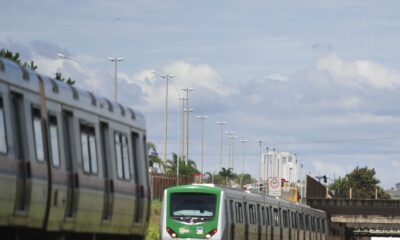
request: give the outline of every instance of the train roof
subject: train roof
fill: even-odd
[[[77,108],[94,113],[118,122],[143,130],[145,129],[145,120],[143,114],[117,102],[114,102],[102,96],[97,95],[89,91],[69,85],[61,81],[54,80],[54,79],[37,73],[29,68],[23,67],[14,62],[4,58],[0,58],[0,80],[18,88],[37,93],[39,92],[39,82],[41,79],[44,83],[45,87],[46,98],[72,108]]]
[[[310,211],[314,212],[318,212],[321,214],[325,214],[324,210],[314,209],[307,205],[300,203],[296,203],[281,199],[276,198],[262,193],[254,192],[250,192],[244,191],[240,189],[221,186],[213,184],[192,184],[190,185],[184,185],[176,186],[168,188],[168,190],[179,191],[189,189],[196,189],[217,190],[225,192],[231,195],[244,196],[249,199],[256,200],[267,200],[272,203],[277,205],[281,205],[290,206],[296,208],[302,208],[304,212]]]

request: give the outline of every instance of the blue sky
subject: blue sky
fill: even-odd
[[[125,57],[119,66],[119,91],[122,102],[142,111],[147,118],[149,140],[159,144],[159,153],[163,156],[163,113],[165,84],[162,79],[155,78],[151,71],[167,72],[176,75],[170,88],[170,115],[168,152],[176,152],[178,96],[175,89],[183,87],[197,88],[191,94],[190,105],[195,109],[190,122],[191,142],[190,157],[200,162],[200,123],[196,115],[209,115],[205,127],[205,170],[216,171],[219,164],[219,129],[215,121],[229,121],[226,130],[236,131],[238,139],[247,138],[249,142],[246,151],[246,171],[258,176],[258,140],[265,140],[264,145],[295,153],[313,175],[341,176],[356,166],[375,167],[384,187],[389,188],[400,180],[396,174],[400,164],[400,112],[399,107],[400,73],[398,69],[400,61],[400,28],[399,1],[343,1],[321,0],[265,1],[74,1],[1,1],[3,19],[0,23],[0,47],[20,52],[24,60],[34,59],[39,65],[39,72],[50,75],[58,71],[75,79],[79,87],[92,89],[97,93],[113,98],[113,66],[106,57]],[[234,159],[238,168],[242,149],[237,140]],[[72,57],[79,62],[61,60],[56,57],[58,51]],[[229,146],[224,145],[225,155]]]

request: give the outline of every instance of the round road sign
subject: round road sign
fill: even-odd
[[[272,178],[270,181],[270,186],[273,188],[278,188],[280,185],[280,180],[277,178]]]

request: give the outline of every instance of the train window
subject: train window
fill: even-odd
[[[267,225],[271,225],[270,216],[270,211],[269,207],[266,207],[266,223]]]
[[[283,227],[286,228],[290,225],[289,224],[288,211],[287,210],[283,210],[283,214],[282,212],[283,218]]]
[[[234,222],[233,211],[233,200],[230,200],[229,203],[229,208],[231,219],[230,217],[230,222],[233,223]]]
[[[279,217],[279,213],[278,209],[274,208],[273,211],[274,225],[275,227],[279,227],[280,225]]]
[[[6,130],[4,114],[4,111],[2,98],[0,98],[0,153],[4,153],[3,154],[7,153],[7,147]]]
[[[235,204],[235,208],[236,222],[238,223],[242,223],[243,221],[243,210],[242,203],[240,203],[236,202]]]
[[[325,233],[325,219],[321,219],[321,227],[322,233]]]
[[[42,123],[39,110],[35,108],[32,109],[33,123],[33,130],[35,146],[36,157],[37,161],[42,162],[44,162],[44,149],[43,134]]]
[[[305,227],[306,231],[309,231],[310,229],[310,219],[309,215],[305,215]]]
[[[266,223],[266,218],[265,220],[266,216],[265,213],[265,209],[262,205],[261,210],[261,215],[262,221],[262,225],[265,225]]]
[[[295,227],[294,212],[290,212],[291,222],[291,227],[294,228],[295,228]]]
[[[316,218],[316,222],[317,232],[321,232],[320,221],[320,219],[318,218]]]
[[[120,139],[120,135],[116,133],[115,134],[115,149],[116,153],[117,169],[117,175],[119,178],[123,178],[123,169],[121,145]]]
[[[51,154],[52,162],[53,166],[58,167],[60,166],[60,159],[58,131],[57,126],[57,121],[56,117],[52,116],[49,116],[49,132],[50,136]]]
[[[88,140],[88,136],[86,132],[81,132],[81,138],[82,154],[83,168],[84,172],[90,173],[90,168],[89,151]]]
[[[298,221],[298,213],[296,213],[298,212],[294,213],[294,218],[295,228],[298,229],[299,228]]]
[[[115,132],[115,148],[116,152],[117,168],[117,173],[118,177],[122,179],[129,180],[130,178],[130,167],[129,162],[128,147],[128,143],[127,136],[124,134],[117,132]]]
[[[304,215],[305,214],[301,213],[299,215],[299,228],[303,230],[304,230]]]
[[[139,136],[137,133],[133,132],[131,132],[132,148],[133,166],[134,174],[133,176],[135,180],[135,182],[139,182],[139,174],[138,157],[139,159],[138,152],[138,142]],[[144,151],[147,152],[147,151],[148,150]]]
[[[83,171],[86,173],[93,174],[97,174],[98,172],[97,157],[97,152],[95,136],[95,128],[88,125],[81,124],[81,143],[82,151]]]
[[[249,210],[250,220],[250,224],[256,224],[256,209],[254,204],[249,204]]]
[[[311,231],[314,232],[315,232],[315,219],[312,215],[310,218],[311,226]]]
[[[97,159],[97,153],[95,137],[94,132],[94,127],[93,129],[93,134],[89,134],[89,141],[90,157],[91,169],[92,173],[96,173],[98,172]]]
[[[217,196],[216,194],[204,193],[191,193],[182,192],[178,193],[170,193],[170,217],[181,220],[183,216],[188,218],[187,222],[194,220],[190,217],[197,218],[202,218],[210,220],[215,216]]]
[[[129,179],[130,177],[130,168],[129,164],[128,147],[128,143],[127,136],[125,135],[121,135],[122,145],[122,152],[124,167],[124,173],[125,179]]]

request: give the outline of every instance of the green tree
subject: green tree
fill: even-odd
[[[329,188],[334,191],[336,197],[346,198],[350,198],[350,187],[352,190],[352,198],[366,199],[370,199],[375,198],[375,191],[379,192],[378,193],[378,198],[389,199],[390,195],[387,193],[379,186],[380,180],[375,177],[375,169],[370,169],[367,167],[359,168],[361,167],[356,167],[352,172],[347,174],[344,178],[340,178],[330,185]]]
[[[223,167],[219,173],[218,175],[223,179],[225,185],[227,185],[229,181],[235,177],[235,173],[234,175],[233,170],[232,168],[227,168],[227,169]]]
[[[189,159],[186,165],[186,162],[184,158],[178,157],[176,153],[172,153],[172,160],[167,160],[165,164],[165,173],[172,174],[177,174],[178,162],[179,160],[179,175],[191,176],[194,174],[199,172],[195,163],[195,162]]]
[[[34,61],[29,62],[31,63],[23,62],[22,62],[20,58],[20,55],[17,51],[15,54],[12,52],[6,49],[1,49],[0,52],[0,56],[4,58],[8,59],[20,65],[20,66],[32,68],[30,69],[35,70],[39,67],[36,65],[35,65]]]
[[[243,184],[242,185],[242,186],[248,184],[254,183],[256,182],[255,178],[254,180],[250,174],[239,174],[236,178],[237,179],[236,181]]]
[[[65,79],[60,72],[56,72],[55,76],[55,80],[58,80],[66,83],[70,85],[74,85],[76,81],[73,81],[69,76],[67,80],[65,80]]]

